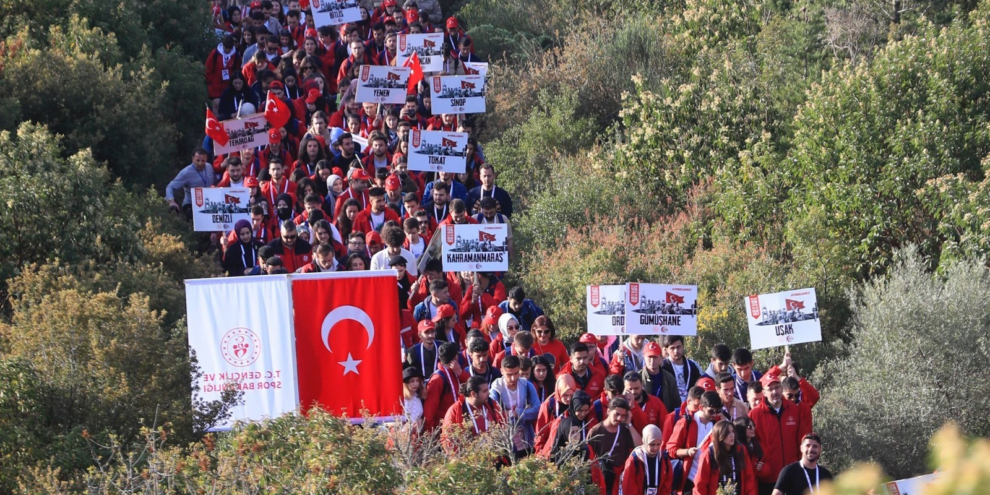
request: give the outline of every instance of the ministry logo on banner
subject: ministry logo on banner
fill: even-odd
[[[219,400],[225,389],[232,388],[243,392],[243,404],[234,407],[230,418],[213,429],[226,431],[237,421],[255,421],[279,416],[295,410],[298,404],[296,389],[296,369],[293,358],[288,280],[284,274],[262,277],[245,277],[185,280],[189,346],[196,354],[201,374],[193,386],[199,389],[198,398],[208,401]]]

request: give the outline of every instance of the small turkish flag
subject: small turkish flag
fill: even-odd
[[[785,306],[788,311],[804,309],[804,304],[802,301],[787,299],[785,299]]]
[[[301,409],[305,412],[318,405],[333,414],[359,418],[364,408],[372,415],[380,417],[401,414],[402,374],[400,339],[400,318],[394,272],[332,272],[311,276],[302,276],[292,280],[299,396]]]
[[[418,54],[414,53],[411,57],[404,62],[403,66],[411,69],[407,90],[407,94],[415,94],[416,92],[415,88],[420,81],[423,80],[424,76]]]
[[[666,292],[666,303],[677,303],[684,304],[684,297],[670,292]]]
[[[288,122],[291,116],[289,108],[282,99],[276,98],[270,90],[267,96],[264,114],[265,118],[273,128],[280,128],[285,126]]]
[[[207,108],[205,132],[212,140],[221,146],[227,145],[229,137],[222,123],[217,120],[211,109]]]

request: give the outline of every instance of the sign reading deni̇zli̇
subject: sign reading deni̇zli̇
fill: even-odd
[[[444,33],[422,33],[401,35],[397,37],[397,47],[396,66],[404,66],[407,60],[415,53],[420,63],[423,73],[443,71],[443,53]]]
[[[625,313],[626,285],[588,285],[587,290],[587,295],[586,299],[588,332],[598,335],[617,335],[625,333]]]
[[[269,143],[268,130],[270,126],[263,113],[257,113],[252,115],[223,121],[222,124],[228,135],[228,143],[222,146],[214,141],[214,154],[218,156],[235,152],[245,149],[265,146]]]
[[[360,103],[367,102],[385,104],[404,104],[407,96],[407,86],[411,69],[404,67],[378,66],[362,65],[356,96],[356,101]]]
[[[443,241],[442,245],[443,271],[498,272],[504,272],[508,270],[509,258],[507,244],[507,229],[505,224],[450,224],[442,226]]]
[[[468,113],[486,113],[485,96],[485,82],[483,77],[479,75],[472,76],[434,76],[430,85],[431,97],[431,111],[433,115]]]
[[[412,129],[409,134],[409,154],[407,162],[409,170],[434,172],[441,171],[455,173],[464,173],[466,169],[466,150],[469,136],[465,133],[458,133],[442,131],[421,131],[417,129]]]
[[[643,283],[628,283],[626,293],[626,332],[630,334],[657,335],[697,335],[697,316],[698,312],[697,295],[697,286],[689,285],[674,285]]]
[[[193,196],[192,204],[194,227],[194,231],[203,231],[214,232],[221,231],[226,232],[232,229],[235,223],[240,219],[251,220],[249,204],[250,198],[250,188],[194,188],[190,191]]]
[[[821,341],[821,332],[815,288],[802,289],[769,294],[754,295],[744,298],[751,339],[751,350],[786,345]]]
[[[311,0],[312,13],[314,22],[316,28],[332,25],[338,25],[346,23],[357,22],[361,20],[361,15],[360,8],[356,0]]]

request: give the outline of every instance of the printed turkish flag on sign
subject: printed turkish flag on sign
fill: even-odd
[[[684,304],[684,297],[670,292],[666,292],[666,303],[677,303]]]
[[[424,77],[421,64],[417,54],[415,52],[410,58],[406,60],[403,66],[411,68],[410,76],[408,81],[407,94],[416,94],[416,86]]]
[[[400,343],[400,321],[394,271],[326,273],[293,277],[292,284],[300,407],[304,413],[317,405],[333,414],[359,418],[363,409],[367,409],[371,415],[381,417],[401,414],[402,374]]]
[[[785,299],[786,310],[790,311],[804,309],[804,304],[802,301],[787,299]]]
[[[274,96],[270,90],[267,96],[264,113],[265,118],[273,128],[280,128],[286,125],[290,118],[291,114],[289,109],[285,102]]]
[[[221,146],[225,146],[229,142],[229,137],[222,123],[219,122],[209,107],[208,109],[207,107],[205,132],[211,139]]]

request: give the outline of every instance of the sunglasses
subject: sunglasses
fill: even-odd
[[[315,68],[311,66],[305,66],[301,67],[302,72],[303,71],[311,71],[315,70]]]
[[[297,238],[299,236],[295,235],[282,235],[283,239],[289,240],[293,240]]]

